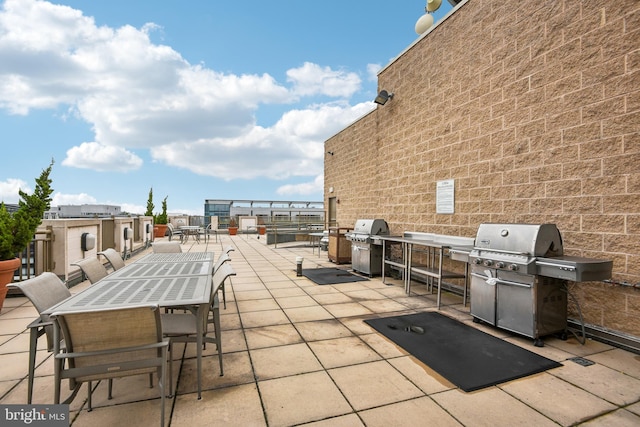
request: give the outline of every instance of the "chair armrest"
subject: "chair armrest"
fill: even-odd
[[[138,351],[142,350],[167,347],[169,344],[169,340],[165,338],[160,342],[138,346],[127,347],[108,349],[98,351],[82,352],[60,353],[56,354],[54,357],[58,359],[85,357],[105,355]]]
[[[40,318],[36,318],[26,327],[29,328],[38,328],[53,325],[53,321],[44,321]]]

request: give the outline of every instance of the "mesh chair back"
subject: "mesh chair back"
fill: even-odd
[[[81,268],[84,273],[92,284],[107,276],[108,272],[104,265],[99,261],[97,257],[90,257],[74,263],[71,265],[75,265]]]
[[[220,266],[226,262],[231,260],[231,259],[228,253],[224,253],[219,256],[214,265],[213,270],[214,273],[218,270]]]
[[[226,279],[231,276],[236,274],[230,264],[225,262],[214,272],[213,278],[213,282],[212,291],[214,294],[218,292],[219,289],[223,287]]]
[[[182,249],[179,242],[153,242],[152,247],[154,253],[182,253]]]
[[[42,312],[59,303],[71,296],[70,291],[57,275],[51,272],[45,272],[40,275],[30,279],[20,282],[13,283],[12,286],[21,290],[24,295],[30,300],[40,315],[42,322],[50,322],[50,317]],[[47,338],[47,347],[49,351],[53,348],[53,336],[52,327],[49,325],[44,327]]]
[[[114,248],[109,248],[104,251],[98,253],[106,257],[111,265],[114,271],[119,269],[125,267],[125,263],[121,256]]]
[[[157,307],[144,307],[64,313],[53,315],[57,320],[63,335],[68,353],[86,353],[140,346],[162,342],[162,330]],[[155,372],[157,368],[141,366],[136,368],[134,363],[154,358],[159,356],[159,348],[149,348],[131,352],[127,351],[93,355],[85,357],[72,357],[68,359],[69,368],[101,367],[97,372],[93,371],[86,375],[76,376],[75,380],[82,382],[122,376],[122,366],[126,363],[130,364],[127,375]]]

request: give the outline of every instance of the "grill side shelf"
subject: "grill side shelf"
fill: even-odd
[[[569,280],[577,282],[596,281],[606,280],[611,278],[613,266],[613,261],[607,260],[569,256],[560,256],[562,257],[542,258],[538,258],[536,262],[536,274],[543,276]]]

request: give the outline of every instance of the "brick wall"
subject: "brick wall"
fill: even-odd
[[[473,237],[480,222],[556,223],[563,236],[566,254],[614,260],[614,280],[624,284],[584,283],[575,288],[590,323],[640,336],[640,289],[629,286],[640,284],[640,4],[637,0],[609,2],[585,0],[543,0],[536,2],[516,0],[471,0],[408,49],[379,73],[379,88],[395,93],[393,99],[326,141],[326,150],[336,153],[325,158],[325,197],[337,197],[337,220],[340,226],[351,226],[358,217],[382,217],[388,221],[393,233],[411,230]],[[455,179],[455,214],[436,214],[436,181]]]

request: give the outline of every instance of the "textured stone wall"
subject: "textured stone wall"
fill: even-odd
[[[614,260],[614,279],[621,284],[587,283],[572,286],[584,310],[587,322],[640,336],[640,290],[629,285],[640,285],[640,2],[636,0],[609,2],[585,0],[543,0],[536,2],[516,0],[471,0],[406,50],[379,73],[379,88],[395,93],[392,99],[327,141],[325,150],[335,152],[325,158],[325,197],[337,197],[337,219],[340,226],[351,226],[357,218],[386,218],[394,234],[409,230],[474,237],[478,224],[486,222],[556,223],[562,233],[566,254]],[[436,214],[436,182],[447,179],[455,179],[455,214]]]

